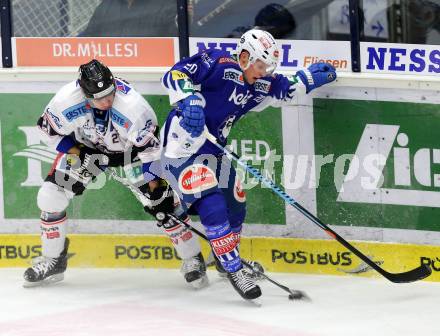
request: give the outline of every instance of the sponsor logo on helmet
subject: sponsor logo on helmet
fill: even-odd
[[[104,84],[101,80],[101,82],[98,82],[97,85],[100,89],[101,88],[105,85]]]
[[[210,167],[200,164],[195,164],[191,166],[184,169],[181,173],[179,177],[179,186],[183,194],[192,194],[199,193],[206,190],[210,189],[218,184],[216,177],[214,173]]]
[[[271,48],[272,44],[266,37],[262,36],[258,39],[261,44],[265,49],[266,50],[270,48]]]
[[[241,71],[232,68],[228,68],[224,70],[224,74],[223,79],[226,80],[230,80],[238,84],[243,85],[244,85],[243,75]]]
[[[267,92],[268,94],[271,86],[271,83],[268,81],[262,79],[259,79],[254,83],[254,87],[256,91],[262,92],[267,94]]]

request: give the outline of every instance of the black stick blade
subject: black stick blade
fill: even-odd
[[[383,275],[389,280],[395,283],[408,283],[413,282],[424,279],[431,275],[432,271],[430,267],[428,265],[424,264],[412,270],[406,272],[398,273],[391,273],[385,272]]]
[[[304,292],[299,290],[295,290],[289,289],[290,295],[289,293],[289,297],[288,295],[289,300],[296,300],[311,301],[310,297]]]

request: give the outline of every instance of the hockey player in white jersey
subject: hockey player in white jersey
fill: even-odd
[[[108,68],[96,59],[79,67],[79,79],[64,85],[50,101],[37,124],[44,134],[44,141],[49,145],[56,147],[58,154],[46,179],[38,192],[37,203],[41,211],[41,226],[42,254],[24,274],[25,287],[63,280],[67,264],[67,256],[69,241],[66,237],[67,229],[66,209],[71,199],[83,193],[94,179],[108,167],[129,167],[133,165],[143,165],[137,186],[145,195],[143,204],[146,211],[155,216],[158,212],[172,213],[184,220],[189,219],[182,209],[166,181],[153,172],[154,162],[160,158],[160,147],[156,115],[146,100],[128,83],[114,76]],[[161,223],[170,237],[177,252],[183,260],[182,271],[186,280],[195,287],[203,286],[206,282],[206,270],[198,239],[184,226],[167,218]]]

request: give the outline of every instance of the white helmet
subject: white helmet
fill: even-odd
[[[259,59],[267,65],[267,73],[271,75],[277,66],[278,62],[279,51],[275,40],[272,35],[268,32],[262,30],[256,29],[251,29],[242,35],[238,44],[236,50],[237,57],[239,57],[242,51],[245,50],[249,53],[249,61],[245,68],[242,68],[242,70],[248,69],[250,65],[254,63]]]

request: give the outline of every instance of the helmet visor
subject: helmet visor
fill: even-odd
[[[277,65],[274,63],[268,64],[263,61],[259,59],[257,59],[254,63],[253,65],[256,71],[260,72],[261,73],[265,76],[271,75],[275,70]]]

